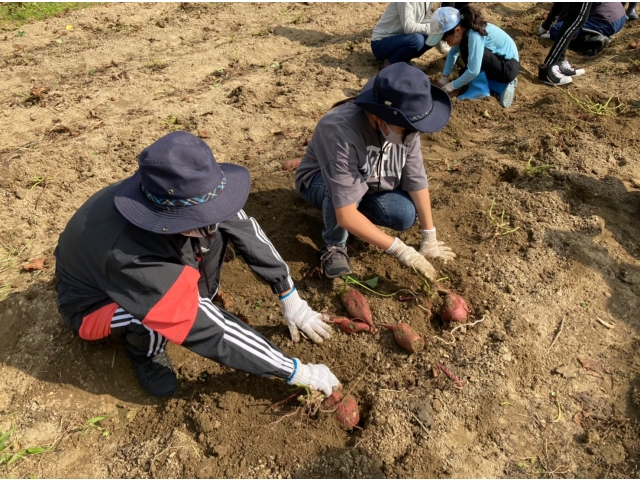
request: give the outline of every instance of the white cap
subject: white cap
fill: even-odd
[[[426,43],[430,46],[434,46],[439,43],[444,33],[456,27],[460,22],[461,18],[460,13],[456,8],[448,7],[441,7],[434,11],[430,19],[430,33],[428,36]]]

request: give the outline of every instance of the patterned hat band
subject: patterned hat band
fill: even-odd
[[[411,117],[407,117],[408,120],[412,123],[414,123],[425,118],[430,114],[433,109],[433,102],[432,102],[430,107],[427,112],[423,114]]]
[[[157,197],[146,190],[142,183],[140,185],[142,191],[149,200],[158,205],[168,207],[186,207],[204,203],[214,198],[219,195],[218,190],[224,190],[226,183],[226,178],[222,178],[220,186],[219,184],[212,192],[207,193],[200,197],[194,197],[186,199],[168,199]],[[169,191],[170,195],[173,191]]]

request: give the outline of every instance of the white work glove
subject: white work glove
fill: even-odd
[[[409,247],[396,237],[393,243],[385,252],[397,258],[399,262],[411,268],[415,268],[417,272],[423,275],[431,281],[436,281],[436,272],[432,265],[417,251],[413,247]]]
[[[450,82],[442,86],[442,89],[447,93],[452,93],[455,89],[452,82]]]
[[[442,87],[448,83],[449,83],[449,76],[442,75],[438,80],[437,83],[440,87]]]
[[[433,258],[442,258],[445,262],[449,260],[453,260],[456,256],[450,247],[444,246],[444,242],[437,240],[436,235],[436,227],[430,230],[419,230],[422,237],[419,253],[425,256]]]
[[[437,44],[437,48],[440,53],[445,55],[449,53],[450,49],[450,47],[446,41],[442,40]]]
[[[538,33],[539,36],[544,34],[548,32],[549,31],[542,26],[539,26]]]
[[[299,359],[293,357],[294,367],[294,371],[290,377],[286,380],[289,385],[303,385],[322,392],[328,397],[333,393],[333,389],[338,387],[340,383],[337,378],[325,364],[302,364]]]
[[[315,311],[308,306],[307,302],[301,299],[295,286],[292,291],[285,296],[280,298],[282,302],[284,310],[284,317],[294,343],[300,340],[299,329],[303,332],[315,343],[322,343],[323,339],[329,338],[331,333],[331,328],[323,320],[323,315]]]

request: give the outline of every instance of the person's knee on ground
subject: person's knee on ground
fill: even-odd
[[[383,62],[383,68],[387,66],[386,61],[390,64],[402,62],[410,63],[412,59],[419,58],[425,51],[425,43],[426,39],[425,36],[419,33],[413,33],[406,36],[401,46],[391,53],[387,57]]]
[[[569,47],[576,52],[589,56],[593,56],[601,53],[606,46],[611,42],[611,39],[594,30],[582,29],[578,36],[570,42]]]
[[[487,76],[485,72],[480,72],[467,86],[467,90],[461,94],[456,97],[460,100],[473,100],[482,98],[486,97],[490,95],[489,85]]]

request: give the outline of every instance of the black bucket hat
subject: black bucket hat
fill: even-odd
[[[442,129],[448,122],[451,114],[452,104],[448,95],[441,89],[431,84],[427,75],[420,70],[403,62],[398,62],[390,65],[383,69],[374,77],[368,81],[354,102],[365,110],[377,116],[387,123],[407,129],[428,133],[434,133]]]
[[[249,195],[251,182],[248,170],[238,165],[217,163],[209,146],[199,138],[187,132],[175,131],[161,138],[143,150],[138,158],[139,169],[134,175],[125,181],[115,197],[115,206],[122,215],[133,224],[143,229],[162,234],[174,234],[215,224],[230,218],[242,209]]]

